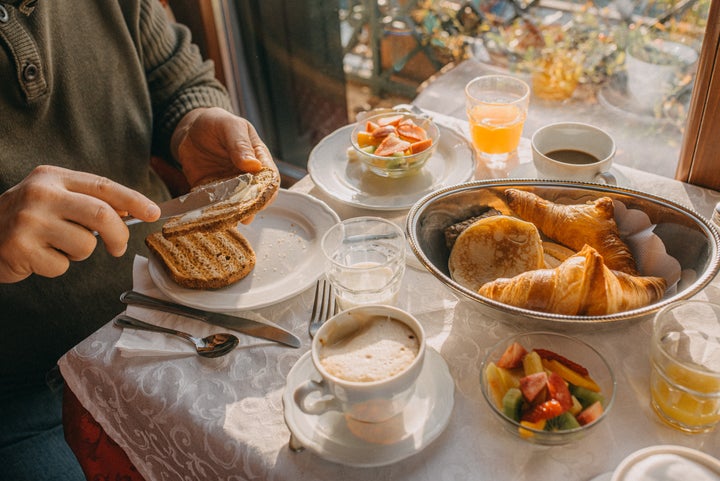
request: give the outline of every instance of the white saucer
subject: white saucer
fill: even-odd
[[[537,171],[533,163],[529,162],[519,165],[508,174],[508,177],[513,178],[538,179]],[[610,167],[610,173],[616,178],[618,186],[627,187],[631,187],[631,182],[629,178],[622,173],[615,167]]]
[[[474,151],[466,138],[459,132],[439,124],[440,139],[436,150],[423,168],[418,172],[409,176],[395,179],[381,177],[366,169],[361,160],[348,161],[347,150],[351,145],[350,136],[355,124],[351,124],[338,129],[319,142],[310,153],[307,168],[312,181],[326,194],[346,204],[369,209],[386,211],[408,209],[423,196],[440,188],[464,182],[472,177],[476,167]]]
[[[310,352],[305,353],[296,363],[288,374],[286,387],[283,396],[285,420],[287,425],[298,444],[327,460],[345,465],[359,467],[373,467],[386,465],[399,461],[419,452],[437,438],[447,426],[454,404],[454,383],[446,363],[438,352],[427,346],[425,364],[417,382],[416,392],[403,413],[386,422],[374,424],[353,422],[334,410],[318,415],[306,414],[298,408],[293,399],[293,393],[298,386],[309,379],[321,379],[312,363]]]

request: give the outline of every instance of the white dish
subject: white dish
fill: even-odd
[[[663,480],[670,481],[674,480],[711,481],[720,479],[720,460],[699,450],[679,445],[658,445],[644,448],[634,452],[621,461],[617,468],[613,471],[612,480],[622,481],[645,480]]]
[[[454,130],[439,124],[440,138],[437,149],[424,167],[417,173],[409,176],[395,179],[381,177],[369,171],[360,159],[348,161],[347,148],[351,147],[350,136],[355,124],[351,124],[337,130],[320,141],[310,153],[307,167],[310,177],[317,186],[328,195],[346,204],[376,210],[396,210],[407,209],[423,196],[439,188],[467,181],[473,176],[476,167],[474,151],[464,136]]]
[[[173,281],[152,254],[149,260],[149,270],[152,280],[160,290],[174,301],[196,308],[219,312],[228,312],[254,309],[274,304],[300,293],[314,283],[324,273],[325,259],[319,243],[323,235],[331,226],[339,222],[339,216],[323,202],[305,194],[281,189],[273,203],[257,214],[250,225],[239,224],[238,229],[246,237],[256,253],[256,266],[249,276],[236,283],[218,290],[196,290],[183,288]]]
[[[298,444],[327,460],[354,467],[373,467],[387,465],[401,460],[421,451],[439,436],[448,424],[454,403],[454,383],[446,363],[439,353],[428,346],[424,367],[417,381],[416,392],[403,413],[386,422],[373,424],[352,422],[336,411],[326,412],[320,415],[306,414],[298,408],[293,399],[293,394],[298,385],[310,379],[321,379],[314,367],[309,352],[303,355],[289,372],[283,398],[285,421]]]
[[[510,178],[537,179],[537,171],[533,163],[527,162],[520,165],[511,171],[507,176]],[[618,186],[627,187],[632,187],[630,179],[614,167],[610,167],[610,173],[616,178]]]

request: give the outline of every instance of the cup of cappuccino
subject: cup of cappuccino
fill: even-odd
[[[400,414],[414,393],[416,381],[422,370],[425,357],[425,334],[422,326],[415,317],[403,310],[388,305],[370,305],[351,308],[336,315],[323,324],[313,339],[311,350],[313,364],[322,380],[309,380],[299,386],[294,393],[294,401],[303,412],[318,415],[331,411],[339,411],[348,418],[365,423],[377,423],[384,422]]]
[[[547,125],[537,130],[532,137],[531,142],[533,162],[539,178],[546,179],[566,180],[612,184],[617,184],[615,177],[610,172],[616,148],[613,138],[606,132],[599,128],[588,124],[576,122],[560,122]]]

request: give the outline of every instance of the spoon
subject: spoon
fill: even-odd
[[[212,358],[222,356],[228,353],[238,345],[239,341],[236,336],[228,333],[218,333],[202,338],[196,337],[184,332],[155,325],[136,319],[126,315],[120,315],[115,318],[114,323],[117,326],[170,334],[181,337],[193,343],[199,355],[205,357]]]

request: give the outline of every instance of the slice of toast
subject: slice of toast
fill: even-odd
[[[256,256],[247,239],[234,228],[205,232],[192,232],[167,239],[161,232],[152,233],[146,238],[145,243],[174,281],[182,287],[193,289],[216,289],[225,287],[246,277],[255,266]]]
[[[187,234],[191,232],[212,231],[234,228],[238,223],[256,213],[266,205],[279,188],[280,184],[280,177],[274,169],[263,169],[254,175],[242,174],[249,177],[249,184],[242,182],[236,194],[229,199],[218,203],[201,210],[170,218],[162,227],[163,235],[168,239],[173,237]]]

